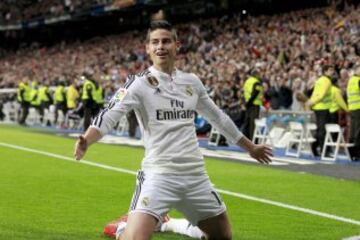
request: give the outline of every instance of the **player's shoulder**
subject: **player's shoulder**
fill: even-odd
[[[177,69],[177,73],[178,79],[177,79],[180,83],[187,84],[191,84],[196,85],[201,83],[201,81],[200,79],[195,73],[187,72]]]
[[[128,74],[127,79],[126,77],[126,82],[124,86],[124,88],[128,89],[132,86],[133,89],[135,85],[136,86],[141,86],[141,82],[145,80],[150,75],[150,71],[147,69],[145,70],[135,74]]]

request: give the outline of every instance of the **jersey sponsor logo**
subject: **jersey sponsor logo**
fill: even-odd
[[[114,97],[114,101],[117,102],[121,102],[123,99],[127,94],[127,90],[126,88],[122,88],[118,90]]]
[[[154,77],[152,76],[148,76],[147,79],[150,85],[154,87],[157,87],[159,85],[159,81]]]
[[[185,91],[186,95],[191,96],[193,95],[193,89],[191,85],[188,85],[185,87]]]
[[[189,119],[193,119],[195,115],[195,111],[193,110],[174,109],[176,108],[172,109],[157,109],[156,112],[156,119],[161,121],[164,120],[174,120]]]

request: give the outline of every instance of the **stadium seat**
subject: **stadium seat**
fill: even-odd
[[[116,134],[119,135],[124,136],[128,131],[128,121],[126,116],[123,116],[119,121],[118,126],[116,130]]]
[[[325,129],[326,127],[326,132],[323,149],[322,148],[321,160],[331,161],[335,161],[337,159],[340,148],[343,148],[347,158],[349,161],[351,158],[347,147],[351,147],[355,144],[345,142],[342,130],[338,124],[326,124]],[[326,153],[329,149],[329,148],[333,150],[333,154],[329,156],[326,155]],[[334,139],[334,135],[336,135],[336,139]]]
[[[4,104],[4,108],[3,109],[5,116],[4,122],[10,123],[16,121],[19,117],[19,113],[20,105],[16,102],[8,102]]]
[[[29,113],[27,119],[27,121],[26,119],[28,125],[35,125],[40,123],[40,116],[38,112],[35,108],[31,107],[29,109]]]
[[[82,129],[84,124],[84,120],[80,115],[73,111],[69,111],[66,115],[65,120],[65,125],[70,129],[80,130]]]
[[[313,125],[309,125],[308,128],[310,130],[305,131],[304,127],[301,123],[297,122],[291,122],[289,123],[291,136],[287,144],[286,149],[285,155],[289,156],[293,156],[299,158],[302,151],[306,149],[310,149],[310,145],[311,143],[316,141],[316,139],[311,136],[310,129],[313,129],[314,127]]]
[[[268,129],[266,123],[266,118],[263,118],[259,119],[255,119],[255,127],[252,142],[260,144],[265,144],[267,139],[269,138],[268,133]],[[271,139],[270,140],[271,142]]]
[[[220,141],[221,135],[213,126],[211,129],[211,130],[208,142],[209,147],[210,146],[218,146]]]
[[[314,123],[306,123],[305,125],[306,137],[305,135],[306,139],[311,140],[311,142],[313,142],[317,140],[313,137],[312,132],[316,130],[317,129],[317,125]]]
[[[55,107],[54,105],[50,105],[49,109],[44,109],[44,116],[43,125],[46,126],[48,122],[52,124],[50,125],[53,125],[55,117]]]
[[[274,128],[273,126],[269,132],[268,137],[266,144],[270,144],[271,146],[281,148],[285,148],[286,146],[287,139],[285,135],[285,130],[284,128],[275,126]],[[286,141],[285,142],[285,143],[282,142]],[[285,136],[285,140],[284,138]]]

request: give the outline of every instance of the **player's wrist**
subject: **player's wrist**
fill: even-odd
[[[79,141],[78,139],[80,145],[83,150],[86,150],[88,147],[88,141],[84,135],[80,135],[79,137]]]

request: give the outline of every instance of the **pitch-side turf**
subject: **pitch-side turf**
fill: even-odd
[[[83,163],[72,160],[74,140],[29,129],[0,124],[0,240],[46,239],[57,240],[106,239],[102,234],[103,225],[127,211],[135,185],[135,177],[132,173],[139,168],[144,149],[101,144],[92,146]],[[221,192],[228,209],[233,229],[233,240],[259,240],[267,239],[272,240],[314,239],[319,240],[341,239],[352,236],[360,235],[360,182],[286,171],[265,166],[231,162],[214,159],[206,159],[206,168],[214,184]],[[164,240],[178,240],[187,238],[173,234],[155,234],[153,239]],[[180,217],[179,213],[171,211],[171,216]]]

